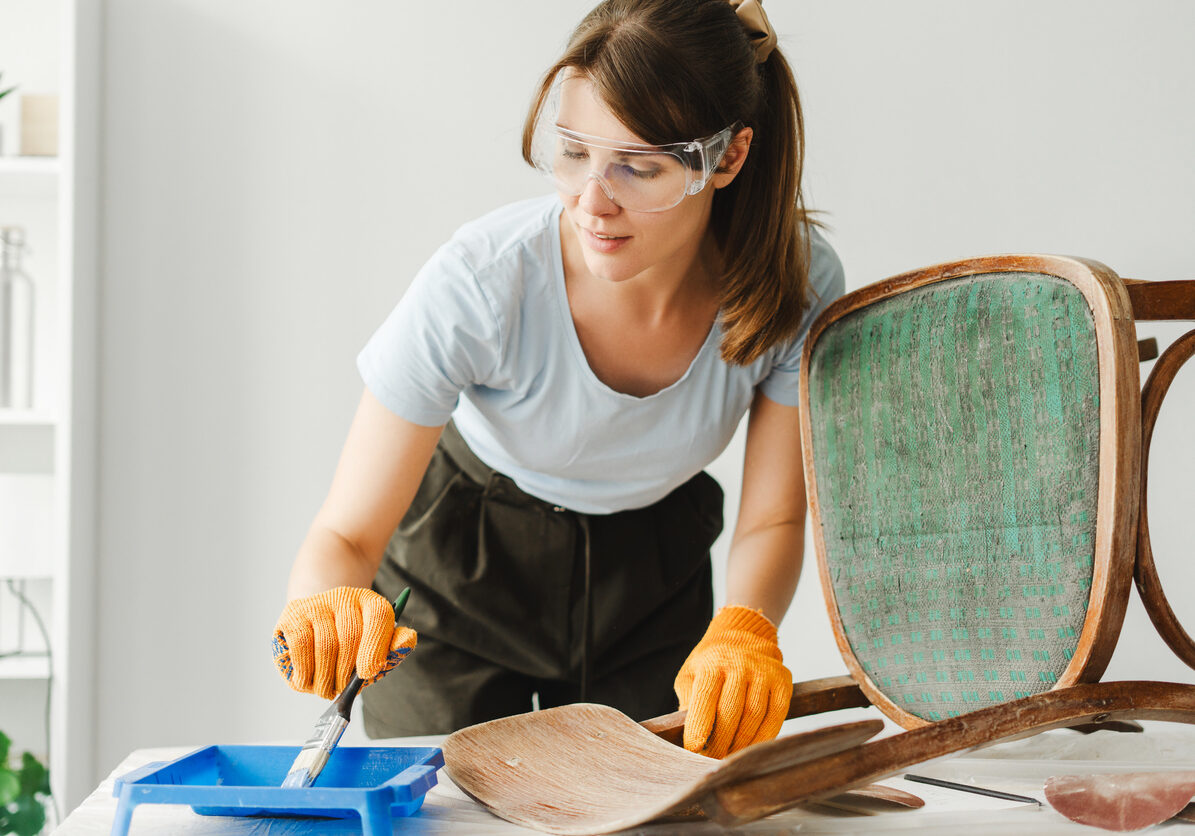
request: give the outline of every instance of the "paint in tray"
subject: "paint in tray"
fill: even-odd
[[[113,793],[119,800],[111,836],[126,836],[136,806],[147,803],[190,805],[199,815],[226,816],[300,816],[340,818],[360,816],[364,835],[391,834],[391,817],[412,815],[421,807],[425,794],[437,783],[436,772],[445,763],[439,747],[337,747],[315,786],[287,788],[281,786],[300,746],[220,745],[205,747],[168,762],[154,762],[117,778]]]

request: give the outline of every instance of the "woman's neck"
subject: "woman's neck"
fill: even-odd
[[[699,354],[713,328],[720,302],[715,265],[720,264],[715,247],[704,241],[685,257],[655,263],[641,273],[616,280],[596,275],[587,267],[581,243],[562,226],[561,237],[567,301],[575,332],[591,371],[603,383],[616,391],[642,398],[657,393],[682,378]]]
[[[570,296],[580,295],[624,316],[631,315],[641,321],[660,323],[679,317],[690,316],[695,308],[703,312],[716,311],[720,295],[718,289],[721,257],[712,235],[707,235],[691,250],[679,252],[672,259],[652,265],[636,275],[620,280],[611,280],[595,275],[588,266],[575,232],[562,217],[561,242],[566,285],[570,290]]]

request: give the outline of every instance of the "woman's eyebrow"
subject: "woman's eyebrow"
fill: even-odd
[[[665,152],[649,151],[636,151],[609,149],[613,151],[614,156],[622,160],[632,159],[643,160],[648,158],[652,158],[660,156],[666,156]]]
[[[573,137],[564,137],[568,139],[574,139],[579,142],[584,142],[588,139],[598,140],[602,142],[610,143],[612,151],[629,153],[668,154],[657,146],[639,141],[621,140],[587,134],[574,129],[562,122],[558,121],[554,123],[556,128],[577,135]],[[634,149],[618,149],[617,145],[627,145],[642,146]]]

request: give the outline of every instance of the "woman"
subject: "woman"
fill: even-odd
[[[775,633],[800,576],[806,507],[797,415],[799,355],[808,324],[844,288],[840,263],[807,219],[801,200],[802,126],[797,89],[758,0],[605,0],[579,24],[562,58],[545,74],[525,123],[523,157],[553,179],[557,194],[504,207],[464,227],[433,256],[357,360],[366,386],[329,493],[295,561],[275,641],[276,660],[293,688],[331,698],[354,672],[376,681],[415,645],[412,629],[394,630],[387,600],[408,585],[413,591],[403,620],[418,630],[420,646],[401,671],[362,691],[366,730],[372,737],[441,733],[496,717],[574,701],[606,702],[639,719],[687,707],[684,746],[715,758],[778,734],[792,688]],[[713,617],[709,548],[722,528],[722,490],[702,469],[722,452],[749,408],[741,506],[729,556],[726,605]]]

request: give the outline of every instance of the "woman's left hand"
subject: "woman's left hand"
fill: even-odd
[[[674,686],[681,708],[688,711],[684,732],[684,748],[714,758],[722,758],[753,743],[772,739],[777,735],[786,717],[792,690],[792,675],[783,664],[775,626],[759,612],[742,606],[726,606],[716,614],[702,639],[691,653],[678,674]]]

